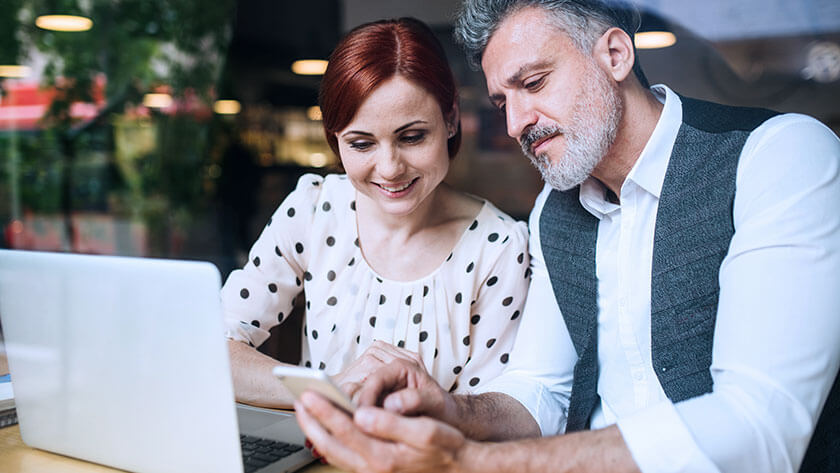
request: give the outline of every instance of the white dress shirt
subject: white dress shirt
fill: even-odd
[[[735,232],[719,272],[720,294],[714,337],[712,366],[713,392],[678,403],[669,402],[651,364],[650,287],[654,229],[661,188],[682,117],[680,97],[662,84],[652,88],[664,107],[652,136],[622,186],[620,206],[606,201],[603,185],[591,178],[582,184],[580,200],[584,208],[599,219],[596,253],[598,288],[599,405],[593,414],[592,429],[617,424],[635,461],[643,472],[797,472],[812,432],[840,364],[840,141],[827,127],[812,118],[796,114],[778,115],[751,132],[739,158],[733,214]],[[544,436],[563,433],[577,356],[555,298],[541,249],[539,219],[550,189],[547,185],[537,198],[529,223],[533,273],[531,286],[508,370],[480,391],[506,393],[521,402],[537,421]]]

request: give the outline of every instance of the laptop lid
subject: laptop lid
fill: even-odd
[[[23,441],[30,446],[129,470],[152,472],[242,472],[235,405],[219,300],[220,275],[211,263],[103,256],[0,250],[0,311]]]

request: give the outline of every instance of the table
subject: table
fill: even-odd
[[[111,473],[121,471],[100,465],[28,447],[21,441],[19,426],[17,425],[0,429],[0,472],[7,473],[41,473],[45,472],[56,473]],[[339,473],[342,471],[331,466],[314,463],[301,470],[302,473]]]

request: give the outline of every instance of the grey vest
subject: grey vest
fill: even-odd
[[[673,403],[711,392],[713,383],[709,370],[719,292],[718,272],[734,232],[732,210],[738,159],[745,142],[752,130],[775,114],[766,110],[729,107],[683,98],[683,122],[677,137],[662,188],[655,227],[652,264],[651,317],[652,364],[665,393]],[[595,255],[598,220],[579,204],[579,187],[565,192],[551,191],[540,217],[540,235],[543,252],[554,292],[578,356],[576,363],[567,421],[567,432],[588,428],[592,412],[598,403],[597,290]],[[840,460],[834,452],[840,452],[840,397],[836,379],[799,472],[840,471]]]

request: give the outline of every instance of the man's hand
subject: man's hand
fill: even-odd
[[[365,351],[362,355],[341,372],[333,376],[337,385],[355,401],[359,390],[371,373],[396,360],[400,360],[420,371],[425,372],[425,367],[419,354],[381,341],[374,341]]]
[[[356,402],[361,406],[380,406],[389,411],[404,415],[423,415],[430,416],[456,426],[459,418],[459,404],[455,397],[446,391],[419,365],[403,359],[395,359],[370,375],[357,393]]]
[[[304,433],[328,462],[342,469],[358,472],[385,472],[398,471],[405,472],[424,471],[447,472],[464,471],[460,462],[476,444],[466,440],[459,431],[441,422],[428,418],[408,418],[376,407],[359,407],[353,419],[316,393],[306,392],[295,405],[297,419]]]

